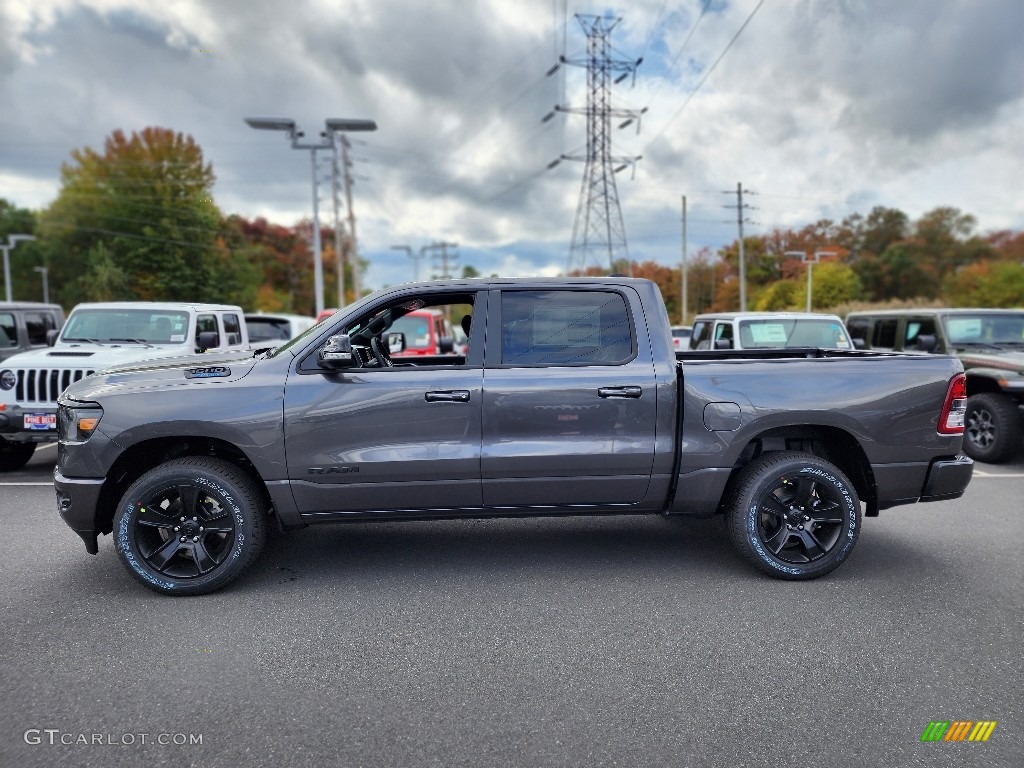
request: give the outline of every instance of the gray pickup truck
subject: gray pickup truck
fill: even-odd
[[[850,556],[865,516],[896,505],[961,497],[971,477],[973,461],[960,455],[966,394],[962,365],[955,358],[843,350],[673,351],[669,319],[655,283],[627,278],[447,281],[399,286],[370,295],[281,347],[246,358],[156,361],[106,370],[71,385],[59,399],[59,453],[54,475],[59,513],[95,555],[98,535],[110,533],[126,569],[145,586],[166,594],[202,594],[229,584],[256,558],[270,527],[288,530],[325,522],[602,514],[725,515],[735,547],[754,566],[778,578],[809,579],[828,573]],[[417,341],[390,330],[407,313],[434,308],[469,331],[466,354],[390,358]]]

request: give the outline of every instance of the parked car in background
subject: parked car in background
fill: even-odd
[[[791,312],[738,312],[734,313],[710,313],[698,315],[695,319],[688,347],[695,350],[718,349],[739,349],[746,350],[787,348],[854,349],[854,345],[841,318],[835,315]]]
[[[689,341],[692,330],[691,326],[680,325],[671,327],[673,346],[674,351],[680,352],[689,348]]]
[[[250,347],[241,307],[232,305],[161,302],[80,303],[72,310],[60,334],[52,333],[54,345],[14,355],[0,364],[0,471],[16,470],[29,461],[37,443],[54,441],[57,434],[57,398],[70,385],[96,372],[116,365],[172,357],[190,356],[205,352],[224,353],[248,351]]]
[[[250,313],[245,315],[245,322],[248,332],[250,342],[256,347],[263,346],[276,346],[297,336],[317,323],[313,317],[293,314],[277,313]]]
[[[968,398],[964,439],[964,451],[976,460],[992,463],[1007,461],[1020,451],[1024,437],[1020,409],[1024,402],[1024,309],[945,309],[926,309],[852,312],[846,317],[846,324],[857,348],[956,355],[966,370]]]
[[[402,351],[393,353],[392,357],[405,357],[455,354],[455,332],[451,322],[441,310],[424,308],[410,312],[397,320],[390,330],[393,333],[402,333],[405,337],[405,345]]]
[[[34,302],[0,302],[0,362],[18,353],[47,346],[49,332],[58,332],[64,324],[64,311],[59,305]]]

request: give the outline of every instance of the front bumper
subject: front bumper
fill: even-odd
[[[98,553],[96,514],[99,498],[104,482],[104,478],[66,478],[55,468],[54,473],[54,483],[58,512],[65,523],[82,538],[89,553],[94,555]]]
[[[920,501],[936,501],[959,498],[963,495],[972,477],[974,461],[966,456],[957,456],[949,459],[938,459],[932,462],[923,487]]]
[[[51,406],[25,407],[14,405],[4,405],[0,411],[0,436],[13,442],[54,442],[57,438],[56,417],[57,409]]]

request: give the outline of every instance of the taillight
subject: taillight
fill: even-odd
[[[938,433],[948,435],[958,435],[963,434],[966,411],[967,394],[966,375],[960,372],[950,380],[945,401],[940,416],[938,426]]]

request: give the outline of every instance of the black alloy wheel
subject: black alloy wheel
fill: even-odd
[[[806,579],[818,577],[832,571],[848,557],[858,537],[861,521],[860,503],[853,485],[840,470],[830,463],[810,454],[784,451],[765,454],[741,470],[734,483],[727,512],[730,535],[738,551],[760,570],[783,579]]]
[[[166,594],[185,595],[203,594],[220,588],[236,578],[258,554],[264,539],[266,513],[259,492],[251,478],[237,467],[223,460],[204,457],[193,457],[165,463],[144,474],[126,493],[121,502],[115,523],[116,544],[119,556],[130,573],[147,587]]]
[[[1022,432],[1020,416],[1017,405],[1005,396],[995,393],[982,393],[968,397],[963,444],[964,452],[975,460],[990,463],[999,463],[1007,461],[1021,448]]]

